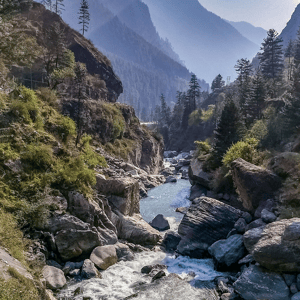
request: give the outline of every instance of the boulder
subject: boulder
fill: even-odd
[[[140,214],[136,214],[132,216],[125,216],[118,214],[121,223],[119,233],[119,238],[126,240],[135,244],[146,245],[153,245],[157,244],[161,237],[158,231],[156,230],[145,221],[143,219]]]
[[[122,243],[116,243],[118,244],[114,245],[115,247],[118,259],[118,261],[130,261],[134,260],[134,255],[133,253],[128,246]]]
[[[253,256],[255,260],[261,265],[271,270],[278,272],[300,272],[300,218],[295,218],[293,219],[286,219],[274,222],[260,228],[249,230],[244,236],[244,242],[247,249]]]
[[[82,255],[89,255],[94,248],[98,246],[102,245],[101,240],[97,231],[89,230],[78,230],[71,229],[59,231],[55,237],[56,246],[59,253],[61,257],[64,261],[67,261]]]
[[[114,245],[107,245],[105,246],[100,246],[94,249],[92,253],[91,252],[90,260],[100,269],[105,270],[112,265],[114,265],[118,260],[116,249]]]
[[[245,248],[243,242],[243,236],[241,235],[234,235],[225,240],[220,240],[216,242],[211,246],[207,249],[212,256],[218,263],[219,265],[228,267],[232,265],[237,263],[240,259],[244,257],[245,253]]]
[[[233,285],[236,292],[245,300],[289,300],[289,289],[281,275],[274,273],[268,272],[257,266],[251,265],[250,267],[244,270],[244,271],[238,279]]]
[[[94,264],[91,260],[87,259],[85,259],[83,264],[81,272],[81,276],[87,279],[95,278],[96,277],[100,277],[100,274],[96,268]]]
[[[172,176],[168,176],[165,182],[166,183],[176,183],[177,181],[176,177]]]
[[[192,159],[190,163],[189,169],[188,173],[191,184],[193,185],[197,184],[204,187],[208,189],[210,188],[210,181],[209,174],[203,171],[203,162],[202,162],[197,159]]]
[[[96,176],[97,182],[96,187],[99,193],[108,195],[108,199],[111,204],[120,212],[124,215],[129,215],[131,216],[136,213],[139,213],[139,200],[140,202],[139,193],[139,184],[137,180],[128,177],[124,178],[104,179],[100,176]]]
[[[212,198],[202,197],[201,198],[195,199],[179,225],[178,232],[182,237],[182,239],[178,245],[177,250],[180,254],[198,258],[202,258],[212,244],[221,239],[225,239],[230,231],[231,231],[236,221],[241,217],[242,213],[241,211]]]
[[[291,287],[290,285],[290,290],[292,294],[294,294],[298,293],[297,283],[296,285],[296,283],[292,283]]]
[[[283,274],[283,277],[287,285],[290,286],[294,283],[296,283],[297,278],[296,275],[292,274]]]
[[[266,223],[270,223],[275,222],[277,218],[275,214],[265,209],[263,209],[261,213],[261,217],[262,221],[264,221]]]
[[[244,208],[249,211],[254,212],[261,202],[273,197],[275,192],[279,189],[281,185],[281,181],[279,177],[274,173],[269,170],[259,167],[247,162],[240,158],[232,162],[232,174],[234,182],[239,194]]]
[[[256,219],[261,218],[261,212],[265,209],[270,212],[273,212],[276,208],[277,204],[276,204],[274,199],[267,199],[266,201],[262,201],[256,210],[254,216]]]
[[[181,239],[180,235],[175,232],[167,232],[164,237],[162,244],[166,249],[168,251],[175,251]]]
[[[176,151],[164,151],[164,158],[173,158],[177,156],[178,154],[178,152]]]
[[[161,214],[159,214],[149,223],[152,227],[160,231],[164,231],[170,229],[170,226],[168,220]]]
[[[193,201],[194,200],[200,197],[205,195],[206,193],[206,189],[202,187],[199,185],[196,184],[191,187],[190,197],[189,195],[189,200]]]
[[[246,228],[247,224],[244,218],[241,218],[235,223],[234,227],[237,231],[239,233],[244,233]]]
[[[46,282],[46,285],[48,289],[55,290],[60,289],[64,287],[66,283],[66,279],[63,271],[57,268],[50,266],[45,266],[42,271],[42,274]]]
[[[78,269],[82,268],[83,264],[83,261],[79,262],[66,262],[66,263],[63,268],[64,269],[62,269],[65,275],[67,275],[71,272],[77,269]]]
[[[247,212],[243,212],[242,217],[242,219],[243,217],[248,225],[252,220],[252,218],[251,214],[250,214]]]
[[[267,224],[261,219],[258,219],[254,221],[247,225],[245,230],[246,232],[250,230],[256,228],[263,227]]]
[[[291,297],[291,300],[300,300],[300,292],[299,292],[295,294]]]

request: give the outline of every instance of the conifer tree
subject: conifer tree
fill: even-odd
[[[265,38],[263,43],[261,47],[262,52],[259,55],[261,71],[263,75],[267,78],[274,79],[281,79],[282,74],[284,66],[283,61],[282,39],[278,37],[278,33],[274,29],[270,29],[267,34],[267,38]]]
[[[300,26],[297,32],[297,37],[295,41],[294,50],[294,60],[295,68],[299,68],[298,67],[300,63]]]
[[[191,77],[189,84],[188,96],[190,101],[190,105],[191,111],[196,110],[196,101],[200,96],[200,84],[199,86],[198,80],[195,74],[192,74]]]
[[[184,130],[186,130],[188,126],[189,115],[190,115],[192,111],[191,106],[190,100],[188,96],[185,93],[183,100],[183,111],[181,124],[181,128]]]
[[[288,58],[288,80],[291,80],[292,78],[293,67],[292,58],[294,55],[294,45],[292,40],[290,40],[284,54],[285,58]]]
[[[53,4],[54,10],[54,12],[59,15],[63,12],[61,11],[64,10],[64,6],[65,6],[63,2],[65,1],[63,0],[54,0],[54,6]]]
[[[81,0],[80,8],[79,13],[79,24],[83,25],[82,26],[81,31],[83,36],[88,29],[90,19],[89,6],[88,1],[86,0]]]
[[[232,98],[231,93],[226,96],[226,102],[221,115],[220,119],[218,120],[216,128],[214,132],[214,139],[213,158],[216,166],[220,166],[223,156],[231,145],[239,140],[238,128],[239,120],[238,110]]]
[[[225,81],[224,81],[222,76],[220,75],[222,74],[220,74],[216,76],[212,83],[211,88],[214,92],[217,89],[219,89],[223,87],[224,87],[225,83]]]
[[[53,4],[53,0],[43,0],[42,3],[48,10],[53,11],[54,6]]]

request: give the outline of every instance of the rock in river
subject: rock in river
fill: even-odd
[[[164,231],[170,229],[170,226],[168,220],[161,214],[159,214],[149,223],[152,227],[160,231]]]

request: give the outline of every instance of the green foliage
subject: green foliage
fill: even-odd
[[[63,142],[66,143],[68,142],[69,138],[76,135],[76,125],[74,121],[70,118],[69,117],[61,116],[60,121],[59,119],[57,126],[58,124],[57,131],[58,133]]]
[[[258,139],[256,140],[260,141],[265,138],[268,133],[268,129],[266,123],[262,120],[257,120],[252,126],[252,128],[248,131],[247,136],[251,138]]]
[[[58,82],[62,81],[67,78],[74,78],[75,76],[75,71],[74,73],[75,65],[75,56],[73,52],[70,50],[68,49],[64,51],[61,63],[61,65],[53,70],[52,75],[52,80]]]
[[[215,105],[209,105],[207,110],[202,110],[202,114],[201,118],[203,122],[207,122],[213,118],[214,117],[215,109]]]
[[[128,159],[129,152],[130,153],[132,153],[136,146],[136,141],[124,138],[120,140],[116,140],[113,144],[111,143],[107,143],[105,146],[105,150],[110,153],[114,155],[122,158],[126,160]]]
[[[57,94],[55,90],[51,90],[51,89],[44,87],[40,87],[36,92],[40,99],[48,105],[52,107],[56,108],[58,107],[57,100],[58,102],[57,95]]]
[[[230,168],[231,163],[235,160],[239,158],[241,158],[251,163],[254,163],[255,159],[257,159],[258,152],[257,151],[258,142],[259,141],[254,138],[248,138],[243,141],[240,141],[233,145],[229,148],[224,156],[222,161],[225,166],[229,168]]]
[[[196,110],[192,112],[189,116],[189,118],[188,122],[189,126],[198,126],[202,121],[202,113],[201,109],[197,110]]]
[[[86,164],[92,169],[96,167],[97,166],[106,167],[107,165],[106,161],[104,157],[94,152],[90,145],[91,137],[87,135],[85,135],[81,140],[83,151],[82,149],[83,154],[81,155]]]
[[[35,285],[34,281],[28,279],[19,273],[13,268],[9,266],[8,272],[11,277],[10,279],[6,280],[0,277],[0,299],[3,300],[40,300],[41,296]]]
[[[195,141],[196,148],[195,157],[196,157],[200,160],[203,160],[204,157],[211,152],[211,146],[208,141]]]
[[[21,160],[25,163],[27,164],[30,169],[34,169],[40,171],[45,171],[52,167],[54,163],[53,152],[50,146],[41,144],[42,145],[37,145],[31,144],[33,145],[28,145],[25,150],[21,155]]]
[[[19,154],[10,147],[12,146],[8,143],[0,143],[0,164],[2,161],[6,162],[4,161],[12,160],[16,160],[19,156]]]

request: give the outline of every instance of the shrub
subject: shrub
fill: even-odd
[[[12,149],[9,143],[0,143],[0,163],[1,161],[16,160],[19,156],[19,155],[16,151],[12,150]]]
[[[205,156],[211,152],[211,147],[208,141],[195,141],[196,148],[195,157],[196,157],[200,160],[203,160]]]
[[[204,110],[203,109],[201,118],[203,122],[207,122],[213,118],[214,117],[215,109],[215,105],[209,105],[207,110]]]
[[[56,108],[58,107],[58,101],[56,91],[50,89],[46,87],[42,87],[37,90],[37,94],[42,101],[48,104],[48,105],[53,107]]]
[[[265,138],[268,133],[268,131],[267,126],[263,120],[257,120],[253,125],[252,127],[247,134],[248,137],[250,138],[254,138],[260,141]]]
[[[231,163],[235,160],[239,158],[241,158],[251,163],[253,163],[257,158],[258,154],[257,149],[258,144],[258,140],[253,138],[248,138],[243,141],[240,141],[233,145],[229,148],[224,156],[222,161],[223,163],[226,167],[230,167]]]
[[[189,126],[195,126],[199,125],[202,121],[202,113],[201,109],[197,110],[196,110],[192,112],[189,116],[189,118],[188,122]]]
[[[58,122],[58,126],[57,130],[60,137],[64,143],[68,142],[69,138],[76,135],[76,125],[74,121],[70,118],[68,117],[62,116]]]
[[[28,165],[29,169],[33,169],[41,171],[45,171],[51,167],[54,163],[53,152],[50,146],[44,145],[45,144],[37,145],[31,144],[26,147],[26,148],[25,152],[21,154],[21,160]]]

